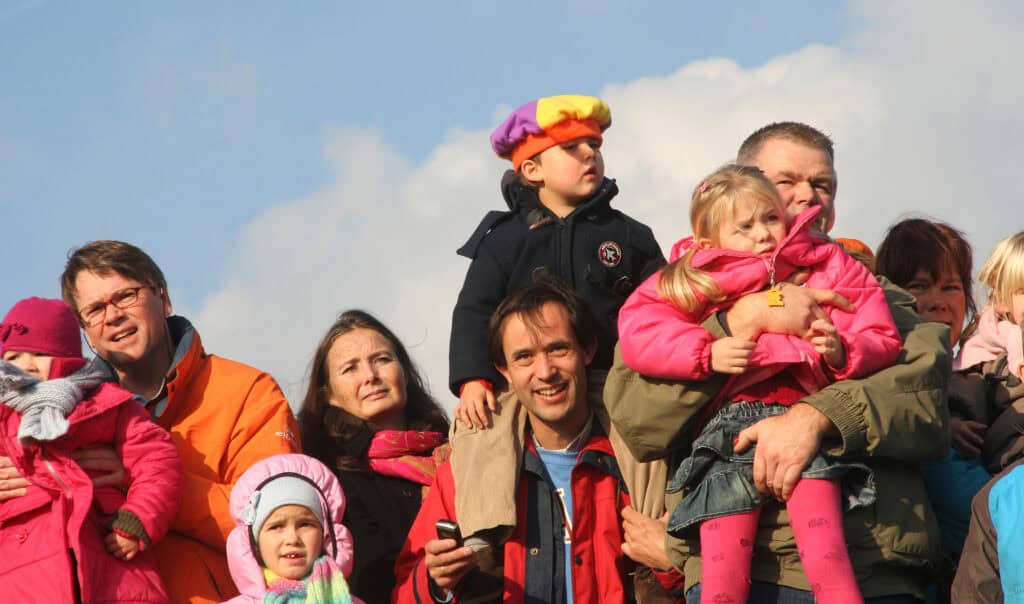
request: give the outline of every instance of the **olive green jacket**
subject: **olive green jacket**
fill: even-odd
[[[906,594],[922,598],[941,549],[937,524],[926,495],[918,462],[942,458],[950,447],[946,390],[952,369],[948,326],[925,322],[914,312],[914,298],[903,290],[880,278],[895,320],[905,344],[898,363],[865,379],[836,382],[803,399],[832,420],[840,437],[822,444],[828,454],[846,459],[858,459],[874,469],[878,500],[873,505],[846,513],[844,527],[853,565],[865,597]],[[646,378],[625,366],[617,349],[603,395],[611,418],[636,457],[642,461],[669,457],[671,470],[688,454],[697,424],[726,378],[718,375],[704,382],[678,382]],[[762,511],[752,566],[753,580],[809,590],[784,506],[769,503]],[[700,579],[699,541],[668,536],[665,549],[674,565],[685,573],[688,589]],[[727,335],[716,317],[711,317],[703,326],[719,337]],[[665,500],[671,511],[682,495],[670,493]]]

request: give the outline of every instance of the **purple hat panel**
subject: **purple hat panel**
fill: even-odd
[[[543,129],[536,121],[538,99],[522,106],[515,111],[500,125],[494,130],[490,138],[492,148],[498,156],[506,158],[510,157],[517,145],[524,140],[531,134],[543,134]]]

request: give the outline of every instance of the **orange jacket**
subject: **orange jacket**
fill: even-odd
[[[155,418],[155,422],[170,432],[181,456],[184,469],[184,486],[181,504],[170,533],[155,549],[159,570],[172,602],[219,603],[238,594],[230,576],[225,555],[226,539],[234,525],[229,509],[230,493],[233,485],[249,467],[259,460],[280,453],[300,452],[297,426],[284,395],[271,375],[240,363],[205,353],[198,334],[187,320],[181,317],[169,317],[168,323],[177,348],[174,361],[166,379],[167,402]]]

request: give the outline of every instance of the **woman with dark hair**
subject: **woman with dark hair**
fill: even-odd
[[[363,311],[351,310],[342,313],[320,342],[313,357],[309,384],[299,417],[304,451],[336,471],[348,501],[343,523],[352,530],[355,547],[354,566],[350,581],[352,593],[372,604],[389,601],[394,582],[394,562],[418,511],[425,491],[432,481],[438,458],[447,448],[438,449],[447,439],[449,422],[443,410],[427,391],[416,367],[399,339],[376,318]]]
[[[950,327],[950,346],[955,348],[969,336],[977,311],[972,292],[972,250],[963,233],[946,224],[918,218],[904,220],[892,226],[878,249],[876,260],[877,273],[883,275],[915,296],[917,311],[924,320],[944,323]],[[972,390],[963,373],[953,373],[949,385],[952,448],[944,460],[924,464],[923,472],[930,499],[939,521],[944,549],[954,561],[959,557],[967,534],[972,498],[991,477],[978,457],[981,440],[987,425],[978,421],[972,409],[985,401],[969,394]]]

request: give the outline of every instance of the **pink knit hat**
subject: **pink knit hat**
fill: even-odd
[[[0,324],[0,352],[11,350],[28,352],[62,358],[82,358],[81,338],[77,318],[69,306],[61,300],[32,297],[20,301],[14,305]]]

